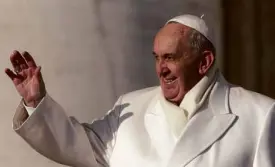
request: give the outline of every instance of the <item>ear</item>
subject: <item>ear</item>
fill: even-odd
[[[210,69],[213,64],[214,64],[215,58],[212,52],[210,51],[204,51],[202,54],[202,59],[199,65],[199,74],[201,75],[205,75],[209,69]]]

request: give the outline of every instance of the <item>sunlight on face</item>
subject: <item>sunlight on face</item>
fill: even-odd
[[[183,98],[186,93],[192,86],[193,82],[198,75],[198,69],[195,67],[198,67],[196,63],[190,54],[190,50],[185,43],[186,43],[186,35],[190,28],[180,24],[168,24],[160,30],[156,37],[154,41],[153,53],[155,57],[156,63],[156,69],[157,75],[159,79],[161,88],[164,95],[166,99],[170,101],[175,103],[179,103]]]

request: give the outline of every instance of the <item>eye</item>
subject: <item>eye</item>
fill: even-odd
[[[154,57],[156,58],[154,59],[158,61],[159,60],[159,56],[155,55]]]
[[[167,56],[167,58],[168,60],[172,60],[174,58],[171,56]]]
[[[174,56],[172,55],[166,55],[165,58],[167,61],[173,61],[174,60]]]

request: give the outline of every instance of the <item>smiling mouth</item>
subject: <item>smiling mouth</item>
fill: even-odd
[[[163,78],[164,83],[169,85],[174,83],[175,82],[177,78],[175,77],[171,78]]]

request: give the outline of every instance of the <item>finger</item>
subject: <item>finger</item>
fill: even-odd
[[[20,65],[24,65],[25,67],[26,68],[27,68],[27,64],[25,60],[21,54],[17,51],[14,51],[14,54],[12,55],[12,59],[15,59],[17,63],[18,62]]]
[[[41,66],[39,66],[35,69],[34,74],[36,77],[40,77],[41,75]]]
[[[6,67],[5,72],[13,82],[16,86],[17,85],[21,83],[24,78],[24,77],[20,75],[16,75],[13,71],[7,68]]]
[[[11,63],[15,71],[19,71],[20,69],[20,65],[18,60],[17,59],[18,56],[20,56],[20,53],[17,51],[15,51],[11,54],[10,59]]]
[[[23,57],[22,56],[18,51],[14,51],[10,58],[15,71],[19,72],[23,70],[28,68],[27,64]]]
[[[11,80],[14,80],[17,76],[13,71],[7,68],[6,67],[5,72],[9,77]]]
[[[31,67],[37,67],[35,62],[33,58],[29,53],[25,51],[26,52],[22,52],[24,53],[22,54],[24,58],[25,59],[28,66]]]

